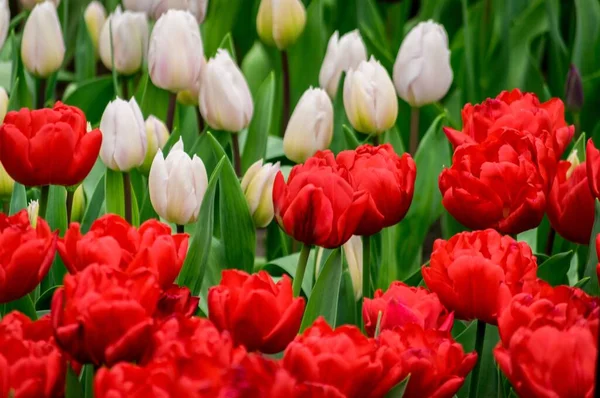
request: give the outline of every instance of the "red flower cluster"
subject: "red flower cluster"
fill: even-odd
[[[501,340],[493,352],[500,368],[520,396],[551,396],[592,397],[594,393],[600,300],[589,296],[579,289],[563,286],[553,288],[541,282],[538,293],[533,294],[523,293],[515,296],[498,319],[498,324]]]
[[[489,99],[479,105],[467,104],[463,110],[463,132],[445,128],[446,135],[455,148],[451,167],[443,170],[439,179],[439,186],[442,193],[444,206],[459,222],[472,229],[494,228],[503,233],[514,234],[536,227],[542,219],[546,208],[547,196],[555,176],[558,162],[574,133],[574,126],[567,126],[564,117],[564,106],[558,98],[541,104],[534,94],[514,91],[501,93],[496,99]]]
[[[386,227],[396,224],[405,216],[412,200],[416,175],[416,165],[408,153],[398,157],[389,143],[376,147],[364,145],[353,151],[343,151],[335,158],[331,151],[319,152],[303,164],[293,168],[286,183],[280,172],[275,179],[273,197],[276,218],[285,231],[297,240],[306,244],[330,248],[339,247],[354,234],[371,235]]]
[[[467,232],[459,233],[447,241],[439,239],[435,242],[429,265],[422,268],[422,275],[428,287],[439,296],[441,302],[449,309],[455,312],[457,318],[465,320],[479,319],[491,324],[496,324],[498,316],[502,309],[503,304],[516,294],[530,291],[537,286],[537,261],[530,248],[526,243],[516,241],[509,236],[503,236],[494,230],[489,229],[484,231]]]
[[[10,176],[16,181],[27,186],[57,185],[70,186],[79,184],[90,172],[98,156],[103,136],[99,130],[87,131],[87,122],[84,113],[78,108],[56,102],[53,109],[32,110],[24,108],[17,112],[8,112],[0,129],[0,161]]]
[[[0,303],[6,303],[18,299],[32,291],[48,273],[56,252],[57,234],[51,232],[47,222],[37,217],[36,226],[32,228],[26,209],[16,214],[10,217],[0,212]]]
[[[398,281],[392,283],[385,293],[380,288],[376,291],[373,299],[365,298],[362,309],[366,333],[370,336],[374,336],[378,318],[381,312],[380,330],[385,330],[404,326],[408,324],[416,324],[425,329],[433,329],[447,332],[453,328],[454,314],[447,311],[438,298],[436,294],[432,293],[421,287],[411,287]]]

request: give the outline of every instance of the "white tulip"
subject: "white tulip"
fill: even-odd
[[[21,5],[24,9],[29,10],[33,9],[36,5],[37,4],[42,3],[46,0],[20,0]],[[57,9],[60,4],[60,0],[48,0],[50,1],[54,4]]]
[[[145,126],[147,141],[147,149],[145,159],[143,165],[139,167],[141,171],[145,173],[149,172],[155,156],[159,149],[163,149],[170,136],[167,126],[159,119],[152,115],[150,115],[145,122]]]
[[[110,33],[112,28],[112,40],[114,55],[114,63],[117,72],[124,75],[130,75],[140,70],[147,52],[148,43],[149,29],[147,17],[144,13],[128,11],[123,12],[119,5],[116,10],[110,15],[104,24],[100,33],[99,48],[100,57],[103,63],[108,69],[112,69],[113,62],[112,61]]]
[[[100,153],[100,157],[106,166],[112,170],[126,172],[143,164],[147,149],[147,141],[145,123],[140,109],[134,97],[128,102],[118,98],[108,104],[101,118],[100,127],[103,137]]]
[[[198,23],[202,23],[204,20],[206,15],[208,4],[208,0],[155,0],[152,12],[155,19],[159,19],[161,15],[162,15],[171,9],[178,10],[185,10],[190,12],[194,16]]]
[[[362,237],[354,235],[342,246],[344,252],[352,282],[355,298],[358,301],[362,296],[363,263],[363,254]]]
[[[333,136],[333,106],[331,101],[327,94],[323,89],[316,88],[309,88],[300,99],[293,112],[286,129],[283,142],[283,146],[284,152],[287,158],[297,163],[302,163],[318,151],[327,149],[331,143]]]
[[[2,87],[0,87],[0,124],[2,123],[7,113],[9,101],[9,98],[6,90]]]
[[[203,46],[197,21],[188,11],[174,10],[168,10],[157,22],[152,32],[148,57],[149,73],[152,81],[156,86],[175,93],[184,90],[191,90],[197,82],[203,61]]]
[[[346,72],[350,69],[356,69],[361,62],[367,60],[367,54],[365,45],[357,29],[344,35],[340,39],[337,31],[333,34],[329,41],[326,54],[319,75],[319,83],[321,87],[326,89],[329,95],[332,99],[336,97],[339,83],[342,73]]]
[[[396,120],[398,112],[398,103],[393,83],[387,72],[380,63],[372,57],[369,61],[364,61],[355,69],[350,69],[344,83],[344,104],[347,116],[354,129],[364,134],[381,134],[392,127]]]
[[[47,1],[36,5],[27,20],[24,28],[21,46],[21,55],[25,68],[32,74],[36,76],[45,78],[59,69],[63,63],[65,52],[65,46],[60,23],[54,3]]]
[[[123,0],[124,9],[136,12],[141,12],[145,13],[150,16],[154,7],[155,0]]]
[[[192,158],[184,152],[183,143],[181,138],[170,151],[165,160],[161,149],[158,151],[152,164],[149,177],[149,188],[151,202],[157,214],[167,221],[180,225],[196,222],[208,184],[208,176],[203,162],[195,154]]]
[[[84,14],[84,18],[86,25],[87,29],[95,49],[96,53],[98,53],[99,39],[102,29],[106,20],[106,11],[103,5],[98,0],[93,0],[87,7]]]
[[[262,159],[253,164],[247,171],[242,180],[241,186],[244,193],[255,225],[259,228],[263,228],[269,225],[274,216],[274,210],[272,194],[274,182],[276,176],[280,169],[279,161],[275,164],[269,163],[264,164]]]
[[[190,89],[182,90],[177,93],[177,101],[183,105],[192,106],[199,106],[198,100],[199,100],[202,71],[205,66],[207,62],[203,55],[198,71],[198,77],[194,84]]]
[[[6,40],[10,23],[11,16],[10,15],[10,9],[8,4],[8,0],[0,0],[0,47],[1,49]]]
[[[256,26],[258,34],[262,41],[271,46],[275,45],[278,49],[283,50],[295,43],[304,30],[306,22],[306,10],[301,0],[261,0],[257,16]]]
[[[453,73],[450,62],[450,51],[448,45],[448,36],[443,26],[432,21],[418,23],[408,34],[402,43],[394,65],[394,81],[397,92],[400,97],[414,107],[418,107],[438,101],[446,95],[453,81]]]
[[[200,111],[209,126],[217,130],[225,130],[231,132],[239,132],[248,126],[252,118],[254,107],[249,87],[240,69],[231,58],[227,51],[219,49],[215,57],[209,60],[201,73],[202,79],[199,100]]]

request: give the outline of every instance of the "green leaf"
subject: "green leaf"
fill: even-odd
[[[78,82],[93,78],[95,76],[96,68],[96,57],[93,43],[88,31],[85,21],[82,14],[77,29],[77,33],[75,55],[75,67],[76,79]]]
[[[334,118],[333,135],[332,141],[328,148],[336,154],[346,149],[354,149],[358,144],[353,147],[354,142],[358,142],[352,129],[346,126],[350,126],[345,110],[343,95],[343,90],[346,74],[342,72],[338,85],[336,96],[333,101]]]
[[[419,286],[419,285],[423,279],[422,277],[421,268],[417,268],[415,272],[411,275],[402,281],[409,286],[415,286],[413,287]],[[383,287],[379,286],[382,288],[386,288],[388,287]]]
[[[72,368],[69,364],[67,367],[65,389],[65,398],[84,398],[84,392],[83,387],[80,382],[79,379],[72,369]]]
[[[357,318],[357,303],[355,297],[354,289],[350,273],[346,264],[344,264],[344,269],[342,274],[340,292],[338,300],[338,306],[336,318],[336,325],[350,324],[359,325]]]
[[[576,152],[578,158],[581,163],[584,163],[586,159],[586,134],[582,133],[574,144],[569,156],[575,152]]]
[[[346,125],[343,125],[343,130],[346,143],[346,148],[351,149],[356,149],[360,144],[352,128]]]
[[[106,212],[109,213],[116,214],[124,218],[125,216],[124,189],[123,176],[121,172],[114,171],[108,168],[107,167],[105,178],[105,192]]]
[[[275,259],[270,261],[261,268],[274,276],[281,275],[281,270],[288,274],[289,274],[292,279],[295,277],[297,265],[300,253],[298,252],[293,254]],[[307,267],[302,285],[302,290],[307,298],[311,296],[312,282],[314,276],[314,267],[309,266],[315,262],[315,250],[312,249],[307,262]]]
[[[62,101],[66,104],[79,107],[85,114],[89,122],[93,125],[97,125],[100,121],[105,108],[108,104],[115,97],[115,93],[111,77],[98,77],[73,85],[66,91]]]
[[[26,315],[32,320],[37,320],[37,314],[32,300],[30,295],[27,294],[22,297],[18,299],[4,304],[4,314],[7,314],[12,311],[18,311]]]
[[[544,261],[538,268],[537,273],[538,277],[544,280],[554,286],[565,284],[568,284],[567,272],[568,272],[574,253],[572,250],[567,252],[557,254]]]
[[[573,287],[582,289],[590,282],[591,278],[589,277],[584,277],[576,283]]]
[[[33,108],[34,100],[28,85],[24,69],[20,55],[20,51],[15,50],[13,51],[12,72],[12,82],[9,102],[8,107],[8,111],[17,110],[24,107]],[[11,34],[11,41],[13,49],[20,49],[20,41],[13,31]]]
[[[410,373],[407,377],[395,386],[386,394],[386,398],[402,398],[404,395],[410,379]]]
[[[575,39],[573,44],[572,61],[579,69],[583,76],[596,72],[600,66],[600,54],[596,51],[600,37],[600,2],[593,0],[574,0],[576,19],[575,30]]]
[[[216,52],[226,35],[231,32],[238,17],[240,8],[246,0],[209,0],[207,16],[204,22],[201,26],[204,47],[204,51],[207,57],[212,57]],[[247,16],[242,16],[246,18]]]
[[[275,76],[272,71],[259,88],[257,96],[255,111],[254,115],[248,130],[248,134],[242,156],[242,168],[243,174],[255,162],[266,156],[266,151],[269,133],[271,132],[271,125],[273,118],[276,85]]]
[[[94,398],[93,386],[94,388],[94,365],[88,364],[83,366],[83,369],[81,375],[81,382],[84,389],[84,398]]]
[[[194,296],[200,293],[211,250],[212,237],[214,225],[214,206],[217,183],[223,166],[227,160],[223,157],[216,167],[211,176],[209,182],[201,207],[198,219],[195,224],[186,258],[183,266],[178,278],[178,284],[188,287]]]
[[[167,117],[167,112],[169,104],[169,92],[168,92],[157,87],[153,84],[150,78],[146,77],[143,81],[145,82],[145,85],[140,106],[144,118],[153,115],[159,119],[165,121]],[[172,130],[171,135],[175,134]]]
[[[312,324],[319,316],[323,316],[329,325],[335,327],[336,323],[337,311],[342,272],[342,257],[341,250],[338,248],[332,252],[324,266],[319,274],[311,295],[306,306],[305,312],[300,329],[300,333]]]
[[[15,182],[13,188],[13,192],[11,197],[9,214],[13,215],[17,213],[21,210],[27,208],[27,194],[25,186]]]
[[[105,201],[105,176],[102,176],[98,182],[91,198],[85,211],[81,225],[82,234],[88,232],[93,222],[101,215],[102,211]]]
[[[363,40],[368,50],[382,65],[390,75],[393,70],[393,66],[395,61],[394,57],[391,53],[385,46],[385,44],[378,39],[373,31],[368,27],[364,25],[359,25],[359,29]]]
[[[223,244],[228,268],[234,268],[243,270],[249,273],[253,272],[256,243],[256,230],[243,192],[238,178],[230,161],[226,158],[220,177],[219,192],[219,212],[221,240]],[[225,154],[224,150],[212,134],[208,133],[215,155],[222,158]]]
[[[44,310],[49,310],[51,305],[52,300],[55,290],[62,286],[56,285],[58,286],[53,286],[42,293],[35,303],[35,308],[37,311]]]
[[[65,233],[67,229],[67,221],[66,200],[67,194],[66,189],[62,186],[51,185],[49,188],[49,193],[46,214],[45,218],[52,230],[58,229],[61,235]]]
[[[467,100],[474,103],[478,98],[476,82],[477,80],[474,69],[475,65],[475,57],[474,52],[475,48],[474,41],[475,34],[471,28],[469,15],[468,0],[461,0],[462,10],[462,15],[464,35],[465,56],[466,82]]]
[[[235,48],[233,41],[233,39],[231,34],[230,32],[225,35],[223,39],[219,45],[219,49],[223,49],[227,51],[230,55],[234,62],[237,63],[237,60]]]
[[[584,273],[584,278],[588,277],[591,283],[586,283],[584,289],[588,294],[596,296],[600,295],[600,289],[598,285],[598,277],[596,272],[598,261],[596,242],[596,237],[600,232],[600,202],[597,198],[595,201],[595,219],[590,240],[588,261]]]

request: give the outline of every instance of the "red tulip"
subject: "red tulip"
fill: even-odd
[[[564,112],[564,104],[560,99],[554,98],[544,103],[540,103],[536,95],[532,93],[523,93],[517,89],[510,91],[503,91],[494,99],[487,99],[481,104],[472,105],[468,104],[462,109],[463,132],[448,128],[443,128],[454,148],[466,143],[481,143],[486,140],[489,135],[499,130],[506,128],[519,130],[540,139],[549,150],[552,158],[555,162],[559,160],[574,135],[574,126],[568,126],[565,121]]]
[[[209,289],[208,298],[209,317],[219,330],[228,330],[237,344],[242,344],[250,351],[257,350],[266,353],[277,353],[283,351],[290,341],[294,339],[300,327],[305,305],[304,299],[300,297],[293,298],[291,281],[286,274],[276,285],[270,276],[265,270],[253,275],[238,270],[227,270],[222,272],[222,279],[220,284]]]
[[[53,185],[73,186],[79,184],[90,172],[98,156],[102,140],[101,132],[97,129],[88,133],[85,115],[80,109],[57,102],[53,109],[32,110],[24,108],[17,112],[8,112],[0,129],[0,160],[9,175],[16,181],[26,186]]]
[[[38,217],[35,229],[31,226],[26,209],[10,217],[0,212],[0,303],[6,303],[18,299],[32,291],[39,284],[49,271],[56,252],[57,233],[52,233],[47,223],[42,219]]]
[[[65,235],[58,243],[58,251],[66,267],[72,275],[79,272],[91,264],[100,264],[119,269],[131,274],[140,269],[148,269],[154,273],[163,288],[168,289],[176,278],[183,264],[187,252],[189,235],[185,234],[171,234],[171,227],[156,220],[146,221],[137,229],[129,224],[120,216],[109,214],[96,220],[92,225],[88,233],[82,235],[79,223],[72,223]]]
[[[477,360],[477,353],[465,354],[461,345],[453,340],[449,332],[426,330],[415,324],[409,324],[402,328],[383,331],[377,340],[379,346],[377,355],[386,369],[390,369],[388,378],[395,381],[392,386],[403,380],[410,375],[403,397],[407,398],[434,397],[453,397],[463,384],[466,377],[476,364]]]
[[[441,302],[450,310],[454,311],[457,318],[465,320],[478,319],[491,324],[496,324],[502,305],[515,295],[536,286],[537,261],[527,243],[516,241],[509,236],[503,236],[493,230],[458,233],[447,241],[439,239],[435,241],[429,265],[422,268],[423,278],[429,289],[437,294]]]
[[[588,181],[590,189],[592,194],[595,198],[600,199],[600,152],[595,146],[591,138],[587,141],[586,152],[586,168]]]
[[[401,282],[394,281],[385,293],[379,288],[375,293],[373,299],[365,298],[362,311],[367,335],[374,336],[379,312],[382,314],[380,330],[391,329],[409,324],[416,324],[426,329],[434,329],[448,331],[452,329],[454,317],[453,313],[449,313],[439,300],[436,294],[420,287],[411,287]]]
[[[0,393],[2,397],[12,396],[16,398],[25,397],[53,397],[62,396],[65,383],[66,362],[63,355],[54,342],[50,319],[46,317],[34,322],[21,313],[11,312],[3,318],[0,324]],[[12,395],[7,392],[11,391]]]
[[[157,305],[157,311],[154,318],[164,319],[176,314],[180,314],[186,317],[190,317],[193,316],[198,308],[200,298],[192,296],[191,291],[186,287],[180,287],[174,284],[166,290],[162,292]]]
[[[368,205],[369,198],[367,193],[363,191],[355,192],[349,181],[348,172],[337,165],[333,155],[330,151],[318,152],[304,164],[294,166],[286,183],[281,172],[277,174],[274,184],[273,193],[275,216],[278,222],[287,233],[297,240],[309,245],[316,245],[327,248],[336,248],[347,242],[355,232]]]
[[[561,161],[549,196],[547,214],[553,228],[564,238],[575,243],[589,245],[595,214],[594,198],[590,192],[585,163],[574,167],[569,161]]]
[[[443,170],[439,178],[439,185],[443,198],[443,204],[447,211],[462,224],[473,229],[493,228],[503,233],[514,234],[537,227],[543,218],[546,205],[546,180],[542,175],[538,166],[540,160],[537,156],[535,144],[530,137],[515,130],[505,130],[497,135],[490,136],[482,144],[465,144],[456,149],[451,167]]]
[[[346,325],[333,329],[321,318],[289,344],[285,351],[283,359],[283,365],[296,379],[300,385],[299,390],[304,393],[304,397],[313,396],[340,397],[357,398],[381,397],[399,381],[393,378],[387,378],[389,369],[385,367],[376,357],[376,347],[374,341],[364,336],[358,328],[354,326]]]
[[[361,146],[355,150],[349,150],[341,152],[336,159],[339,166],[348,170],[352,187],[357,191],[366,191],[369,195],[368,205],[354,235],[373,235],[382,229],[396,224],[402,220],[406,214],[412,201],[416,176],[416,164],[410,155],[406,153],[401,156],[397,155],[390,143],[375,147],[367,144]]]
[[[129,275],[107,266],[91,265],[75,275],[66,275],[64,279],[64,287],[58,289],[54,295],[51,308],[52,321],[57,344],[81,363],[104,364],[110,365],[122,361],[132,361],[139,360],[150,342],[153,323],[152,316],[155,312],[160,290],[153,274],[147,271]]]

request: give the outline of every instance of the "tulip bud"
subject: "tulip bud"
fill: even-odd
[[[6,91],[3,87],[0,87],[0,123],[2,123],[6,115],[8,108],[9,99],[8,95]]]
[[[103,5],[98,0],[93,0],[87,7],[84,14],[84,18],[87,28],[90,37],[94,46],[95,52],[98,53],[99,39],[101,31],[106,20],[106,12]]]
[[[269,163],[264,164],[262,159],[253,164],[247,171],[242,180],[241,186],[244,193],[255,225],[259,228],[263,228],[269,225],[274,216],[274,210],[272,194],[275,177],[279,171],[279,162],[275,164]]]
[[[145,13],[150,16],[154,7],[154,0],[123,0],[124,9],[136,12],[141,12]]]
[[[37,225],[37,221],[39,212],[39,202],[36,200],[31,200],[28,205],[27,210],[28,217],[30,224],[33,229],[36,229]]]
[[[145,123],[145,127],[148,147],[147,148],[146,156],[142,166],[140,166],[140,170],[145,174],[149,173],[154,158],[159,149],[163,149],[170,136],[169,132],[165,124],[159,119],[152,115],[150,115]]]
[[[112,170],[126,172],[143,164],[146,155],[147,147],[147,142],[145,124],[141,111],[134,97],[128,102],[118,98],[109,103],[102,116],[100,124],[100,128],[103,137],[102,144],[100,151],[100,157],[106,166]]]
[[[346,72],[350,69],[356,69],[361,62],[367,60],[367,54],[366,49],[359,32],[356,30],[343,35],[340,40],[338,31],[333,34],[329,41],[326,54],[319,75],[319,82],[321,87],[326,89],[331,99],[335,98],[342,72]]]
[[[184,90],[192,90],[197,81],[201,69],[203,57],[203,46],[197,22],[189,12],[178,10],[170,10],[158,20],[152,32],[148,60],[150,78],[156,86],[175,93]]]
[[[46,0],[20,0],[21,5],[24,9],[29,10],[33,9],[36,5],[37,4],[42,3]],[[47,0],[54,4],[57,9],[60,4],[60,0]]]
[[[161,149],[158,151],[151,166],[149,178],[149,188],[151,202],[156,212],[166,221],[182,225],[196,222],[208,184],[208,176],[203,162],[195,154],[192,158],[184,152],[183,143],[181,138],[170,151],[165,160]]]
[[[184,90],[177,93],[177,101],[182,104],[188,106],[199,106],[199,101],[198,103],[200,93],[201,75],[202,71],[206,64],[206,59],[202,55],[202,60],[199,66],[198,76],[193,86],[189,89]]]
[[[581,76],[578,69],[575,65],[571,64],[567,77],[565,88],[565,102],[566,106],[570,111],[575,113],[580,111],[584,103],[584,96],[583,87],[582,83]]]
[[[85,211],[85,196],[83,188],[83,184],[80,184],[76,189],[73,195],[73,199],[71,213],[71,219],[70,217],[71,222],[81,222]]]
[[[344,83],[344,104],[346,113],[351,124],[359,132],[369,134],[380,134],[389,129],[395,124],[398,112],[398,104],[393,84],[387,72],[380,63],[372,57],[369,61],[362,61],[357,69],[350,69]]]
[[[13,190],[14,185],[14,181],[6,171],[0,162],[0,199],[10,200]]]
[[[142,67],[145,56],[147,52],[149,31],[147,17],[144,13],[128,11],[122,12],[119,5],[115,11],[111,14],[104,24],[101,31],[99,41],[99,49],[100,57],[103,63],[108,69],[112,69],[113,62],[112,61],[113,55],[115,67],[117,72],[124,75],[130,75],[136,72]],[[111,54],[111,47],[110,32],[112,29],[112,44],[114,54]]]
[[[271,46],[275,45],[279,50],[284,50],[294,44],[304,30],[306,22],[306,10],[301,0],[261,0],[256,22],[258,35],[264,43]]]
[[[333,107],[330,99],[324,90],[310,88],[303,94],[295,108],[286,129],[283,142],[283,146],[284,152],[287,158],[297,163],[302,163],[318,151],[327,149],[331,143],[333,136]]]
[[[393,75],[396,89],[399,96],[413,107],[418,107],[438,101],[445,96],[453,80],[453,73],[450,63],[450,53],[447,34],[443,26],[432,21],[418,23],[407,35],[401,45],[394,67]]]
[[[219,49],[215,57],[210,59],[201,74],[201,87],[199,99],[200,110],[203,117],[211,128],[218,130],[224,130],[232,132],[238,132],[249,126],[253,113],[253,102],[249,87],[240,69],[231,58],[227,51]]]
[[[208,0],[156,0],[152,12],[155,19],[158,19],[170,9],[179,10],[185,10],[190,12],[194,16],[198,23],[202,23],[206,15],[208,4]]]
[[[0,48],[2,48],[7,37],[10,20],[10,9],[8,4],[8,0],[0,0]]]
[[[362,295],[363,261],[363,253],[362,238],[359,236],[353,235],[343,246],[344,255],[348,265],[348,269],[351,277],[355,298],[358,302]],[[369,237],[365,238],[369,240]]]
[[[63,63],[65,52],[65,46],[59,21],[55,5],[50,0],[35,6],[28,18],[24,28],[21,46],[21,55],[24,66],[29,72],[35,76],[45,78],[59,69]]]

